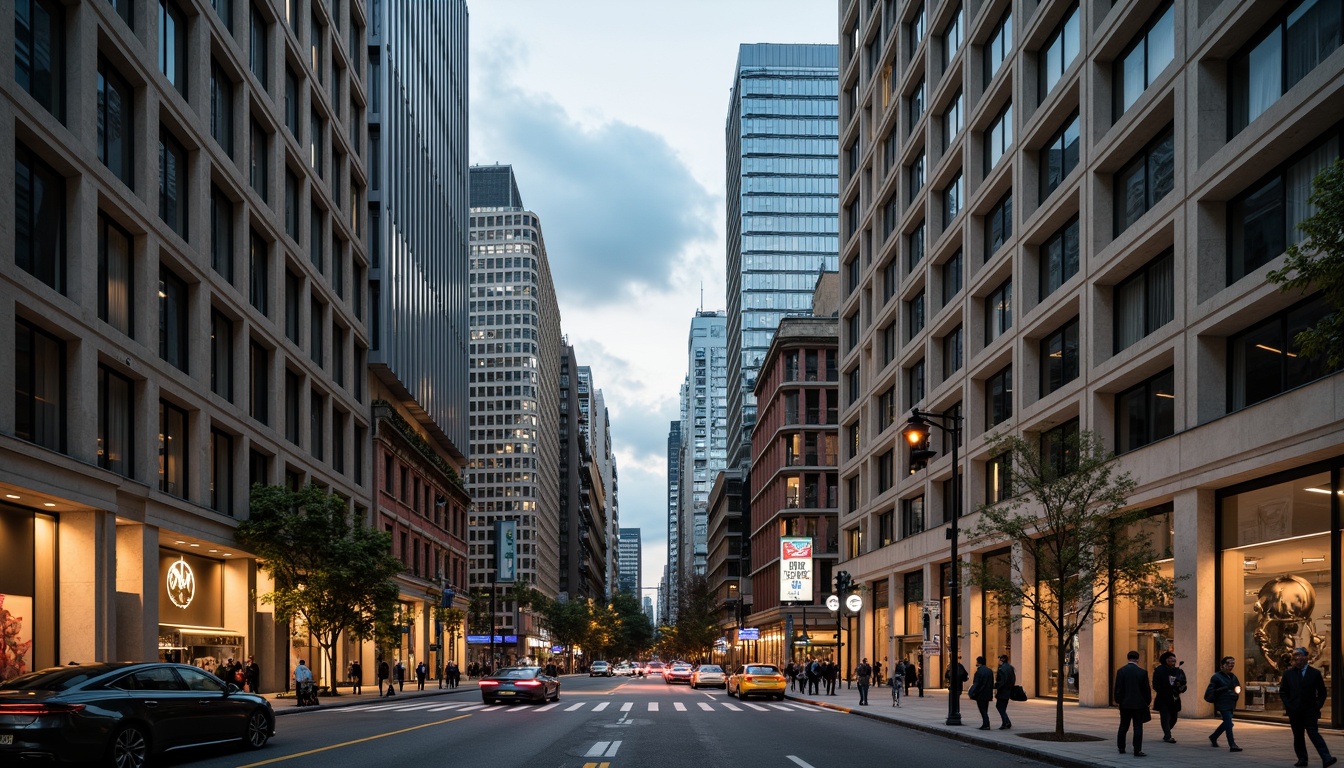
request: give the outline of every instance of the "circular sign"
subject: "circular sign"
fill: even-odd
[[[168,596],[172,604],[181,609],[186,609],[194,599],[195,583],[193,570],[182,558],[171,564],[166,575],[166,587]]]
[[[857,594],[851,594],[846,599],[846,607],[852,612],[857,612],[861,610],[863,604],[861,596]]]
[[[836,611],[839,610],[840,604],[840,598],[836,595],[832,594],[827,597],[825,603],[827,608],[832,611]]]

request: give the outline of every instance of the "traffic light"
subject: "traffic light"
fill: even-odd
[[[843,570],[836,573],[834,578],[836,591],[837,595],[845,595],[851,593],[855,589],[855,585],[849,573]]]
[[[924,419],[916,417],[911,419],[903,433],[910,450],[909,461],[909,475],[925,468],[930,460],[937,454],[929,448],[929,425]]]

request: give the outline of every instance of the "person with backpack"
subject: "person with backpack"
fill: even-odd
[[[1186,691],[1187,685],[1185,673],[1179,666],[1175,654],[1169,650],[1159,656],[1159,664],[1152,673],[1152,685],[1154,708],[1158,710],[1160,725],[1164,734],[1162,740],[1167,743],[1177,743],[1171,733],[1181,709],[1180,695]]]
[[[808,662],[806,669],[806,675],[809,695],[819,695],[820,682],[822,678],[822,670],[821,665],[815,658]]]
[[[1206,701],[1214,704],[1215,711],[1222,719],[1221,725],[1208,737],[1212,746],[1218,748],[1218,737],[1225,733],[1230,751],[1235,752],[1243,751],[1234,742],[1232,713],[1240,699],[1241,689],[1240,681],[1234,673],[1236,661],[1233,656],[1224,656],[1220,661],[1220,668],[1211,677],[1204,695]]]
[[[391,669],[389,663],[384,659],[379,663],[378,670],[378,683],[381,696],[392,696],[397,693],[390,679]],[[381,692],[383,683],[387,683],[387,687],[385,693]]]
[[[415,668],[415,674],[417,682],[417,690],[423,691],[428,674],[428,668],[426,662],[420,661]]]

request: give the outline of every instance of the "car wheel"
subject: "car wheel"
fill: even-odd
[[[483,700],[483,704],[487,705],[491,705],[495,702],[487,698],[483,697],[482,702]]]
[[[148,738],[138,726],[128,726],[119,730],[113,735],[108,748],[108,762],[115,768],[144,768],[147,764],[150,752],[150,746]]]
[[[248,720],[244,740],[247,747],[251,749],[260,749],[266,744],[269,738],[269,720],[263,711],[257,710],[252,713]]]

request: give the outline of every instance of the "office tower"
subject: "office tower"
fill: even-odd
[[[654,609],[654,600],[650,597],[646,596],[642,598],[642,603],[643,611],[652,626],[657,627],[657,618]]]
[[[727,319],[724,312],[698,310],[692,319],[687,339],[687,372],[680,402],[682,467],[688,474],[689,482],[681,485],[678,544],[680,548],[678,578],[684,580],[696,575],[705,576],[708,547],[708,501],[716,476],[725,467],[727,458],[727,427],[728,378]]]
[[[602,390],[594,387],[591,368],[587,366],[580,366],[578,372],[580,383],[580,409],[584,418],[583,424],[594,464],[600,478],[603,503],[600,511],[600,527],[592,533],[602,538],[603,559],[600,565],[605,597],[609,598],[615,591],[617,559],[619,555],[617,508],[617,468],[611,440],[609,415]]]
[[[585,411],[589,408],[590,381],[580,375],[573,347],[565,339],[562,345],[559,388],[560,497],[559,576],[558,594],[561,599],[605,599],[605,565],[607,558],[606,540],[603,534],[605,523],[605,500],[600,471],[593,454]]]
[[[559,434],[558,423],[561,344],[560,315],[538,215],[524,207],[511,165],[471,166],[470,377],[471,450],[467,480],[474,502],[468,545],[475,546],[477,555],[469,560],[472,587],[487,590],[496,583],[494,524],[497,520],[515,521],[517,528],[517,576],[550,599],[559,593]],[[542,644],[535,616],[518,608],[505,585],[496,585],[496,633],[517,638],[495,649],[501,662],[526,657]],[[483,660],[489,646],[474,646],[468,652]]]
[[[1214,656],[1233,655],[1248,689],[1233,714],[1281,720],[1265,681],[1277,679],[1275,645],[1309,643],[1321,666],[1339,664],[1338,628],[1325,599],[1339,593],[1341,560],[1334,545],[1344,433],[1332,399],[1341,379],[1296,346],[1295,333],[1328,312],[1318,293],[1282,292],[1266,281],[1311,209],[1306,201],[1315,173],[1340,156],[1344,74],[1339,3],[1232,0],[1218,3],[874,2],[841,2],[842,139],[841,486],[842,566],[865,588],[864,649],[873,656],[914,658],[924,646],[920,614],[949,598],[948,520],[1005,499],[1005,459],[988,448],[991,434],[1017,434],[1060,461],[1071,434],[1096,434],[1137,483],[1127,502],[1147,517],[1124,533],[1151,536],[1162,574],[1181,577],[1179,598],[1142,605],[1115,599],[1066,656],[1063,676],[1053,639],[1030,619],[1016,632],[1002,623],[1012,608],[973,589],[962,591],[959,642],[965,660],[1008,653],[1028,694],[1105,706],[1115,670],[1133,648],[1150,667],[1167,648],[1198,654],[1193,679],[1211,674]],[[952,487],[951,435],[935,430],[928,467],[911,473],[900,431],[915,406],[961,428],[959,488]],[[1010,570],[1007,542],[963,542],[959,557]],[[1290,594],[1297,642],[1280,635],[1279,601]],[[944,648],[951,616],[930,628]],[[943,669],[948,661],[926,652],[924,669]],[[1344,711],[1336,706],[1324,720],[1344,727]]]
[[[282,2],[163,5],[131,15],[131,3],[63,3],[35,0],[10,7],[14,59],[0,79],[0,133],[7,237],[0,238],[0,360],[7,407],[0,409],[0,587],[8,613],[21,618],[30,669],[78,660],[162,658],[186,662],[256,653],[267,689],[283,686],[291,654],[314,652],[292,644],[290,629],[253,595],[268,591],[269,580],[233,539],[236,523],[247,516],[250,484],[318,484],[349,499],[352,514],[364,519],[371,504],[367,383],[361,367],[366,346],[364,127],[364,3],[316,4],[304,15]],[[195,574],[196,592],[174,604],[164,585],[169,572]]]
[[[659,615],[665,619],[671,615],[669,607],[676,604],[675,588],[672,583],[676,578],[669,579],[669,574],[676,574],[680,572],[682,535],[680,530],[681,510],[681,490],[680,486],[682,441],[681,421],[671,421],[669,428],[666,457],[667,499],[667,559],[663,576],[663,583],[660,587],[660,600]]]
[[[369,369],[373,419],[372,446],[376,493],[371,524],[392,534],[393,551],[406,565],[398,579],[404,624],[411,629],[402,635],[397,655],[411,668],[423,660],[433,669],[465,655],[465,632],[444,632],[432,614],[435,607],[468,608],[466,530],[470,496],[462,480],[468,449],[468,292],[467,9],[464,0],[399,0],[370,4],[368,47],[368,225]],[[333,356],[344,361],[347,330],[333,330]],[[371,651],[363,661],[372,670],[376,661]]]
[[[629,594],[637,598],[641,597],[642,549],[641,530],[637,528],[619,528],[619,575],[617,591]]]
[[[753,394],[756,375],[781,317],[807,313],[818,273],[838,268],[838,116],[837,45],[745,44],[740,46],[726,125],[727,209],[728,450],[728,465],[739,466],[749,461],[751,432],[757,410]]]

